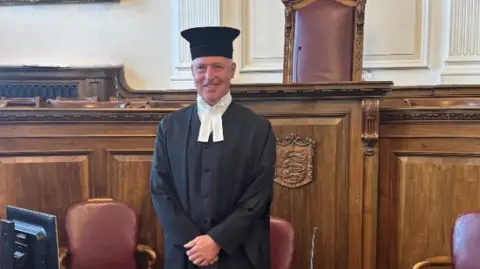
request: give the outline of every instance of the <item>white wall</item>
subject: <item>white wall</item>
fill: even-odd
[[[443,74],[443,78],[442,82],[448,84],[464,83],[471,84],[480,84],[480,0],[452,0],[451,9],[451,14],[450,39],[448,56],[446,61],[447,67]]]
[[[367,4],[365,33],[364,68],[372,72],[373,80],[391,80],[400,85],[441,84],[441,75],[445,67],[444,63],[448,54],[449,22],[449,0],[369,0]]]
[[[437,84],[442,83],[442,75],[445,70],[445,61],[448,55],[450,4],[450,0],[368,0],[366,13],[364,63],[365,70],[370,73],[366,75],[369,79],[378,80],[392,80],[398,85]],[[284,7],[280,0],[264,0],[260,1],[250,0],[233,1],[229,0],[209,0],[213,2],[221,2],[221,24],[236,27],[242,29],[242,35],[236,43],[236,60],[240,67],[236,82],[281,82],[284,39]],[[196,0],[182,0],[184,5]],[[454,0],[461,2],[470,0]]]
[[[127,69],[127,80],[135,89],[193,88],[189,66],[190,57],[187,43],[181,39],[179,32],[187,27],[209,25],[227,25],[240,28],[242,33],[235,43],[235,59],[240,68],[234,82],[245,83],[281,82],[282,72],[284,9],[280,0],[123,0],[121,4],[107,5],[103,4],[62,6],[56,5],[37,7],[0,7],[0,65],[20,65],[25,64],[87,66],[124,64]],[[444,83],[480,83],[480,0],[367,0],[364,68],[369,78],[375,80],[392,80],[398,85],[424,85]]]
[[[135,88],[166,89],[170,78],[172,64],[171,23],[173,19],[170,3],[166,0],[122,0],[122,4],[96,4],[0,7],[0,65],[51,65],[74,66],[103,66],[124,64],[128,72],[128,81]]]

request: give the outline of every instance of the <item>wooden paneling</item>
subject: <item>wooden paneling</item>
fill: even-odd
[[[277,147],[288,151],[292,148],[282,148],[281,140],[291,135],[314,144],[312,163],[305,157],[286,157],[280,154],[277,163],[277,178],[296,180],[293,173],[306,182],[290,188],[275,182],[275,195],[272,207],[272,215],[285,218],[293,223],[295,231],[295,254],[293,268],[308,268],[313,228],[318,226],[314,268],[373,268],[375,255],[376,194],[378,119],[379,99],[390,87],[380,83],[369,83],[361,84],[347,83],[345,84],[308,85],[266,85],[264,90],[256,86],[249,91],[247,86],[237,88],[235,95],[238,101],[271,121],[278,139]],[[0,191],[8,194],[0,195],[0,206],[11,204],[55,214],[59,217],[60,246],[66,246],[62,223],[66,209],[74,203],[97,197],[111,197],[131,205],[139,214],[139,242],[154,247],[160,257],[156,268],[162,268],[163,258],[163,233],[151,203],[149,192],[149,180],[156,126],[163,117],[174,109],[156,108],[134,109],[128,108],[104,109],[5,108],[0,110]],[[282,173],[280,169],[283,161],[297,161],[296,171]],[[310,153],[309,149],[299,145],[297,150]],[[297,173],[300,166],[308,167],[303,172]],[[173,94],[181,99],[186,96]],[[311,179],[308,172],[311,164]]]
[[[480,190],[479,147],[480,132],[479,85],[445,85],[393,88],[379,104],[382,109],[378,112],[378,101],[392,84],[379,82],[359,83],[297,84],[244,84],[231,86],[233,98],[270,120],[280,140],[291,134],[315,142],[312,181],[293,189],[276,183],[272,214],[291,220],[296,232],[296,250],[293,268],[308,268],[313,227],[318,227],[314,268],[406,269],[429,256],[450,254],[450,230],[456,215],[463,211],[480,209],[478,194]],[[89,110],[61,109],[0,109],[0,212],[3,217],[5,204],[12,204],[56,214],[61,226],[66,208],[73,203],[90,198],[108,196],[127,202],[140,213],[140,242],[153,246],[159,254],[159,269],[163,255],[163,235],[150,201],[147,188],[156,123],[173,107],[165,102],[164,109],[93,109]],[[195,90],[166,91],[134,90],[127,85],[122,67],[109,69],[61,70],[30,69],[26,72],[18,69],[0,69],[0,82],[29,81],[78,81],[81,97],[99,95],[106,101],[115,88],[120,98],[149,98],[171,102],[190,103],[195,100]],[[473,98],[468,107],[440,107],[434,102],[461,97],[464,105],[466,98]],[[431,98],[427,106],[409,106],[405,99]],[[59,239],[64,243],[63,230]]]
[[[352,117],[357,119],[361,118],[361,108],[358,103],[342,104],[317,103],[307,111],[301,108],[297,108],[296,113],[287,117],[273,117],[271,121],[278,139],[282,139],[292,133],[304,139],[308,138],[315,141],[315,155],[313,159],[314,174],[312,182],[302,186],[291,188],[275,184],[272,214],[290,220],[295,228],[296,243],[295,247],[297,254],[294,261],[294,268],[308,268],[309,264],[312,235],[314,227],[318,227],[319,232],[316,238],[316,246],[320,251],[316,252],[315,268],[346,268],[349,261],[353,262],[353,256],[348,257],[347,247],[355,248],[358,246],[349,244],[349,232],[354,234],[358,231],[347,225],[349,221],[353,224],[360,221],[357,226],[361,227],[361,220],[354,215],[348,217],[349,206],[348,199],[350,187],[357,190],[359,182],[355,180],[349,184],[349,179],[352,179],[347,170],[341,169],[348,165],[349,158],[362,161],[362,147],[359,140],[354,145],[348,144],[349,136],[360,136],[358,129],[351,132]],[[293,111],[293,106],[284,105],[278,109],[285,111]],[[357,167],[352,167],[352,170],[363,171],[363,165],[359,162]],[[267,109],[272,113],[272,109],[258,104],[257,110]],[[358,208],[350,208],[354,211]],[[349,146],[355,147],[351,150]]]
[[[272,214],[290,220],[294,226],[296,239],[296,253],[293,268],[308,268],[313,230],[316,226],[319,232],[315,241],[316,247],[314,268],[371,268],[374,264],[375,246],[370,247],[370,242],[374,242],[374,215],[369,207],[372,203],[376,205],[376,194],[372,191],[376,183],[376,161],[370,163],[370,158],[376,158],[365,153],[369,151],[361,144],[362,126],[365,108],[361,102],[350,100],[321,101],[271,105],[258,103],[245,104],[259,113],[268,117],[271,121],[278,140],[293,134],[305,139],[310,139],[315,142],[314,170],[312,182],[298,187],[291,188],[276,184]],[[369,177],[373,172],[375,176]]]
[[[456,216],[463,212],[480,209],[480,146],[477,141],[480,137],[479,112],[478,107],[426,107],[392,108],[382,110],[380,131],[379,174],[378,243],[377,268],[404,269],[411,268],[416,263],[433,256],[449,256],[451,252],[451,231]],[[438,101],[456,101],[447,98]]]
[[[462,212],[480,209],[480,200],[478,196],[480,185],[479,147],[480,129],[479,121],[480,117],[479,85],[436,85],[426,86],[394,87],[381,102],[380,123],[378,204],[377,268],[400,269],[409,269],[416,263],[433,256],[451,256],[451,229],[456,216]]]
[[[155,133],[156,120],[148,123],[136,122],[120,123],[78,123],[70,122],[66,123],[40,122],[0,124],[0,212],[1,217],[5,217],[5,205],[9,204],[53,214],[58,217],[59,239],[60,246],[66,246],[64,226],[64,218],[67,208],[75,203],[98,197],[110,197],[124,202],[133,207],[139,215],[139,243],[147,244],[155,248],[161,257],[163,250],[163,234],[151,204],[148,186]],[[38,116],[42,113],[37,111]]]
[[[66,208],[73,203],[83,201],[88,198],[89,186],[89,166],[90,160],[88,152],[58,152],[52,151],[32,152],[24,151],[19,148],[14,152],[0,151],[0,198],[0,211],[3,217],[5,214],[5,208],[7,204],[12,204],[22,207],[27,207],[33,210],[47,212],[59,216],[58,223],[60,227],[64,227],[64,216]],[[59,238],[61,244],[65,245],[65,238],[63,232]]]
[[[392,87],[392,91],[389,92],[381,102],[381,107],[387,109],[392,109],[404,107],[408,107],[405,101],[406,99],[417,98],[431,99],[438,98],[470,98],[480,97],[480,85],[434,85],[430,86],[419,86],[397,87]]]
[[[104,101],[108,100],[109,96],[115,96],[116,91],[114,82],[118,73],[123,71],[122,67],[97,67],[93,68],[41,67],[5,67],[0,67],[0,97],[39,97],[43,101],[49,98],[54,100],[56,97],[77,98],[83,98],[96,96],[99,100]],[[0,5],[2,4],[2,0],[0,0]]]
[[[106,179],[108,180],[107,185],[107,197],[122,201],[130,205],[142,216],[139,221],[139,240],[145,244],[156,247],[157,251],[161,251],[160,256],[163,256],[163,233],[158,221],[150,199],[149,186],[150,171],[152,164],[153,147],[145,150],[137,149],[123,150],[111,149],[107,150],[107,172]]]

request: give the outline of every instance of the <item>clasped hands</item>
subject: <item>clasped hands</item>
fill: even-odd
[[[220,248],[209,235],[203,235],[195,238],[183,246],[188,249],[189,249],[186,253],[188,257],[191,262],[198,266],[203,267],[211,265],[218,261],[218,255]]]

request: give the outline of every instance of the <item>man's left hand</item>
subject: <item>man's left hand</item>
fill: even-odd
[[[190,249],[186,253],[190,261],[199,266],[207,264],[211,261],[215,260],[215,259],[219,252],[220,248],[213,240],[209,235],[203,235],[197,237],[191,241],[184,245],[184,247]]]

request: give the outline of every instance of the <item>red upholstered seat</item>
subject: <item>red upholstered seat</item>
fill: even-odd
[[[106,268],[125,269],[133,269],[137,268],[135,257],[136,251],[143,251],[150,255],[150,262],[152,265],[156,258],[154,252],[149,247],[141,245],[137,246],[137,216],[133,209],[123,203],[114,201],[110,199],[99,199],[73,205],[68,209],[65,222],[68,244],[68,264],[67,268],[74,269],[102,269]]]
[[[452,258],[455,269],[476,269],[480,268],[480,212],[472,212],[461,214],[456,220],[452,236]]]
[[[424,268],[430,266],[451,266],[455,269],[476,269],[480,268],[480,211],[468,212],[461,214],[456,218],[452,233],[452,257],[444,256],[430,258],[425,261],[416,264],[413,268],[416,269]]]
[[[291,224],[287,221],[280,218],[270,217],[270,231],[271,253],[271,269],[291,269],[292,260],[294,251],[294,232]]]

